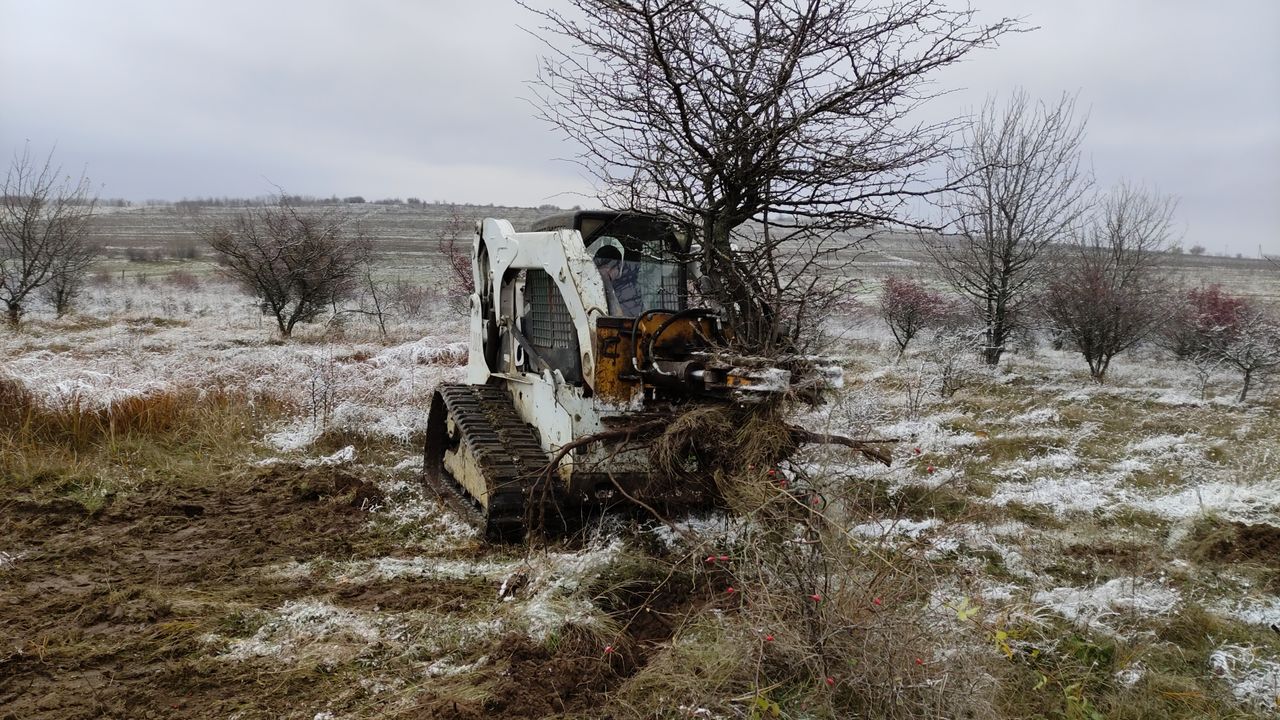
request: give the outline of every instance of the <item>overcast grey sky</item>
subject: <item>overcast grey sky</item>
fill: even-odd
[[[85,168],[104,196],[134,199],[262,195],[279,186],[298,194],[402,197],[494,204],[590,204],[591,183],[575,165],[559,160],[575,153],[528,108],[525,84],[536,71],[539,42],[517,27],[533,23],[511,0],[369,0],[359,3],[324,0],[0,0],[0,150],[6,157],[29,140],[40,153],[57,144],[57,158],[69,169]],[[1022,86],[1041,98],[1074,91],[1090,114],[1087,151],[1102,185],[1127,177],[1181,197],[1179,218],[1187,243],[1233,253],[1280,252],[1280,1],[1259,0],[972,0],[987,17],[1019,16],[1040,30],[1005,38],[1000,48],[982,53],[938,76],[939,88],[957,89],[929,109],[940,116],[974,109],[987,94]]]

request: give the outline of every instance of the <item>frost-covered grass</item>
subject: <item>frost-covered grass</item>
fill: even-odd
[[[1280,648],[1280,598],[1280,401],[1275,386],[1266,387],[1246,405],[1234,401],[1237,379],[1225,373],[1213,376],[1202,400],[1194,371],[1147,349],[1117,359],[1107,385],[1092,384],[1078,355],[1040,348],[1034,354],[1009,356],[996,370],[973,367],[966,387],[949,399],[940,398],[929,372],[927,340],[899,364],[881,331],[869,319],[844,338],[852,357],[848,400],[806,419],[833,429],[901,439],[893,469],[851,464],[824,450],[813,465],[885,492],[878,508],[908,513],[857,525],[855,534],[891,547],[926,542],[931,557],[950,564],[955,578],[965,578],[982,607],[973,622],[988,623],[994,648],[1007,654],[1015,679],[1006,681],[1015,714],[1082,714],[1101,708],[1106,716],[1202,716],[1234,711],[1248,715],[1275,710],[1274,659]],[[875,424],[863,425],[867,404],[875,404]],[[1196,699],[1180,705],[1170,699],[1180,691]]]

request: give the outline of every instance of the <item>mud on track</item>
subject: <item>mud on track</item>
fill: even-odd
[[[20,496],[0,503],[0,537],[12,559],[0,567],[0,718],[313,717],[323,709],[339,717],[535,717],[589,710],[621,676],[602,664],[592,641],[569,632],[552,649],[516,634],[495,636],[485,649],[485,660],[463,675],[435,683],[421,671],[433,658],[384,648],[378,636],[358,653],[301,654],[288,660],[250,653],[228,660],[226,639],[252,637],[255,619],[290,602],[311,598],[363,618],[420,609],[442,616],[487,617],[497,602],[495,584],[483,579],[333,579],[308,573],[281,573],[279,567],[317,560],[393,557],[400,549],[395,539],[371,530],[366,508],[380,500],[376,488],[341,468],[281,467],[222,478],[201,488],[157,488],[113,500],[95,515],[69,500],[38,501]],[[455,657],[460,666],[476,658]]]

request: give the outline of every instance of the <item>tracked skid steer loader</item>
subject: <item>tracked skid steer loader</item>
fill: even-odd
[[[658,477],[650,456],[630,429],[659,427],[687,410],[708,404],[747,403],[794,390],[798,383],[828,387],[840,384],[840,368],[809,362],[808,378],[758,358],[735,356],[726,350],[731,332],[715,310],[688,305],[690,276],[696,272],[686,239],[673,224],[655,216],[623,212],[585,211],[548,218],[517,234],[506,220],[487,219],[478,224],[472,247],[474,293],[470,298],[470,351],[465,383],[440,385],[430,401],[423,476],[493,540],[520,541],[535,522],[553,530],[614,506],[669,508],[715,503],[710,486]]]

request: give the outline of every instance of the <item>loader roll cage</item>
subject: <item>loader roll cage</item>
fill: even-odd
[[[594,249],[594,259],[604,281],[611,316],[635,318],[650,310],[682,311],[687,308],[687,271],[684,257],[687,253],[687,239],[683,239],[668,219],[659,216],[636,213],[601,211],[581,211],[553,216],[534,222],[532,231],[576,230],[581,234],[585,248]]]

